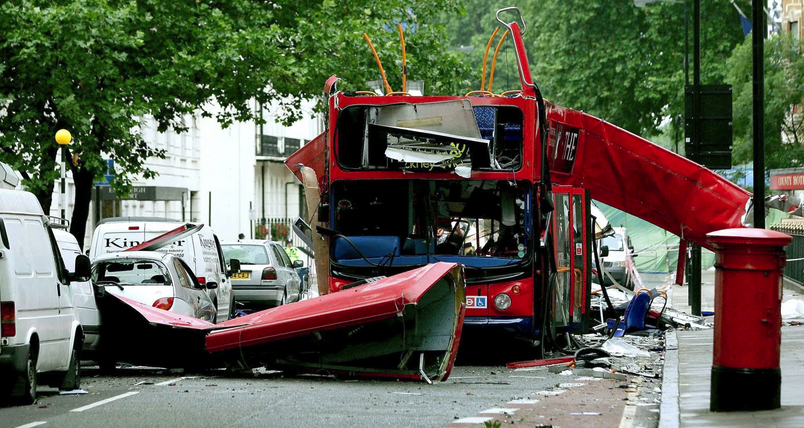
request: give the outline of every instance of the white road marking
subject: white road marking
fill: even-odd
[[[488,417],[466,417],[468,418],[463,418],[452,421],[451,424],[482,424],[490,421],[494,418]]]
[[[187,379],[192,379],[196,377],[181,377],[179,378],[173,379],[165,381],[158,383],[154,384],[157,386],[163,386],[178,382]]]
[[[30,428],[46,424],[48,422],[44,421],[36,421],[38,422],[33,422],[23,425],[16,427],[19,428]]]
[[[565,392],[565,390],[562,390],[558,389],[560,390],[542,391],[537,392],[533,395],[546,396],[556,396],[561,394]]]
[[[511,415],[515,413],[518,409],[506,408],[491,408],[493,409],[489,409],[481,411],[480,414],[500,414]]]
[[[516,400],[509,401],[508,404],[535,404],[539,402],[539,400],[535,399],[514,399]]]
[[[138,394],[140,391],[132,391],[123,394],[106,399],[97,402],[86,406],[81,407],[71,410],[71,412],[81,412],[111,402],[127,397]]]

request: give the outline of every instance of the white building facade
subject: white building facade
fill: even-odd
[[[100,185],[95,188],[87,226],[86,245],[90,242],[91,234],[100,219],[119,216],[164,218],[209,224],[223,241],[235,240],[241,232],[246,238],[255,237],[256,225],[303,215],[302,186],[284,164],[285,158],[323,131],[323,123],[320,117],[313,113],[314,102],[302,102],[304,118],[289,127],[282,126],[277,120],[279,113],[277,106],[263,106],[262,114],[267,123],[261,126],[254,122],[236,122],[224,130],[214,118],[191,116],[184,118],[189,131],[179,134],[171,131],[159,133],[153,118],[144,120],[142,130],[144,139],[152,147],[165,150],[165,159],[150,158],[144,164],[159,175],[147,180],[137,176],[133,182],[134,188],[130,195],[123,197],[116,196],[108,186]],[[74,187],[68,171],[66,218],[71,219],[74,199]],[[56,183],[50,215],[60,216],[60,188]],[[260,111],[260,105],[254,104],[255,111]]]

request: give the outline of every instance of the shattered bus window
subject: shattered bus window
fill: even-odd
[[[517,183],[501,180],[465,180],[356,180],[333,183],[334,229],[343,236],[335,238],[331,259],[342,268],[376,268],[406,266],[417,266],[440,261],[464,263],[469,273],[472,269],[484,270],[516,265],[525,262],[532,250],[529,217],[531,190],[527,183]]]

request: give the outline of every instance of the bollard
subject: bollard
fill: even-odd
[[[780,368],[782,272],[785,262],[784,246],[788,245],[792,239],[789,235],[763,229],[738,228],[718,231],[707,234],[707,239],[716,252],[714,349],[711,375],[710,410],[714,412],[768,410],[780,408],[781,373]]]

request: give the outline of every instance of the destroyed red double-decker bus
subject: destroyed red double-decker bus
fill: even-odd
[[[309,212],[317,212],[312,243],[316,248],[320,292],[338,292],[343,285],[368,277],[391,274],[442,260],[463,264],[466,269],[466,328],[499,329],[533,339],[546,332],[555,334],[585,329],[589,310],[592,233],[589,204],[591,197],[644,219],[703,246],[706,232],[740,226],[751,194],[706,169],[622,129],[587,114],[545,102],[531,77],[523,42],[524,22],[506,22],[498,19],[513,37],[521,89],[494,95],[487,87],[462,97],[424,96],[393,92],[386,81],[386,94],[338,92],[334,75],[323,90],[328,99],[327,131],[288,158],[286,165],[305,183]]]

